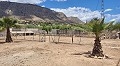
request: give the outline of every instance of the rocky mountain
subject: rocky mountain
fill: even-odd
[[[36,21],[43,22],[74,22],[74,20],[71,21],[71,19],[68,19],[65,14],[60,12],[56,12],[47,8],[43,7],[33,4],[29,4],[25,3],[27,4],[21,3],[10,2],[4,1],[0,1],[0,18],[4,16],[8,16],[16,18],[22,20]],[[76,21],[79,22],[79,20]]]
[[[68,20],[74,23],[79,23],[83,24],[85,22],[83,22],[77,17],[68,17]]]

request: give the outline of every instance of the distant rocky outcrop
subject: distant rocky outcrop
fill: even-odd
[[[83,22],[77,17],[68,17],[68,20],[75,23],[79,23],[83,24],[85,22]]]
[[[64,13],[60,12],[56,12],[47,8],[43,7],[33,4],[29,4],[25,3],[27,4],[21,3],[10,2],[4,1],[0,1],[0,18],[4,16],[9,16],[22,20],[38,21],[41,22],[64,22],[68,23],[72,22],[76,21],[74,22],[78,22],[81,21],[76,18],[76,16],[73,20],[73,16],[71,19],[66,17],[66,15]]]

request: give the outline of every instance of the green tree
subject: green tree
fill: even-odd
[[[0,25],[2,28],[0,29],[6,29],[6,40],[4,41],[9,42],[13,42],[12,38],[11,37],[10,28],[13,27],[17,27],[16,22],[17,24],[17,20],[13,19],[14,18],[3,17],[0,21]]]
[[[92,52],[91,56],[92,54],[92,56],[103,57],[104,56],[101,44],[100,42],[101,42],[100,38],[102,33],[103,33],[103,31],[109,30],[109,27],[110,29],[113,24],[113,22],[106,23],[105,24],[104,19],[105,18],[101,19],[94,18],[94,19],[90,21],[87,25],[87,31],[90,31],[94,33],[95,34],[95,38],[94,42],[95,40],[94,46]]]
[[[42,30],[45,30],[47,33],[48,35],[48,32],[52,30],[52,27],[50,26],[43,26]]]
[[[120,22],[118,22],[113,25],[113,30],[117,30],[120,31]]]
[[[0,32],[4,30],[3,23],[0,19]]]

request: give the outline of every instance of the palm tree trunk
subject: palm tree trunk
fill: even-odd
[[[74,37],[73,29],[72,32],[72,45],[74,41],[73,35]]]
[[[73,43],[73,33],[72,35],[72,45]]]
[[[100,41],[100,39],[101,38],[97,37],[95,39],[94,47],[92,52],[92,56],[103,57],[104,56],[102,48]]]
[[[13,42],[13,40],[12,40],[10,31],[9,27],[7,27],[7,31],[6,38],[6,42]]]
[[[120,31],[118,34],[118,38],[120,39]]]

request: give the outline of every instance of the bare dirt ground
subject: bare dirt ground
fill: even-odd
[[[104,53],[104,54],[109,56],[111,58],[109,59],[101,59],[91,58],[87,58],[85,54],[81,54],[79,53],[84,53],[92,50],[94,42],[94,38],[81,38],[81,40],[79,43],[80,38],[74,38],[74,42],[75,43],[71,44],[71,38],[69,37],[62,37],[60,38],[60,42],[56,44],[56,43],[49,42],[49,38],[50,37],[46,37],[47,39],[47,41],[45,42],[39,42],[38,40],[38,36],[35,36],[33,42],[33,37],[31,36],[28,37],[27,36],[25,40],[24,37],[18,37],[16,40],[16,37],[13,37],[14,42],[12,43],[4,43],[2,39],[0,39],[0,66],[116,66],[117,63],[120,57],[120,40],[118,39],[106,39],[101,42],[103,47]],[[55,38],[57,42],[57,37],[55,37]],[[52,39],[50,40],[51,42],[52,40]],[[120,66],[120,64],[118,65]]]

